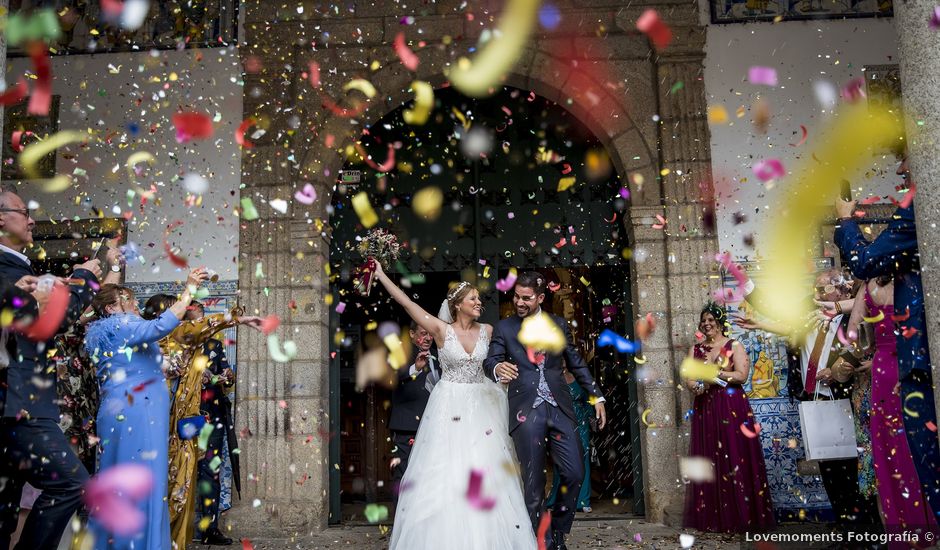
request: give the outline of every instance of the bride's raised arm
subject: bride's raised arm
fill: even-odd
[[[432,335],[439,346],[442,345],[445,337],[446,323],[435,316],[430,314],[417,304],[389,278],[382,267],[380,262],[375,261],[375,275],[378,280],[396,302],[402,306],[413,320],[428,331]]]

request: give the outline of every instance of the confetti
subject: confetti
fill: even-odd
[[[908,408],[908,402],[913,399],[917,399],[924,400],[924,393],[917,391],[910,393],[905,397],[903,407],[904,413],[908,416],[915,418],[919,418],[919,412]]]
[[[176,228],[184,223],[181,221],[175,221],[167,226],[164,235],[164,250],[173,265],[182,268],[188,267],[188,260],[174,253],[173,249],[169,243],[169,234]]]
[[[19,103],[28,96],[28,87],[26,81],[20,77],[15,86],[3,92],[0,96],[0,105],[5,106],[11,106]]]
[[[798,147],[802,145],[806,142],[808,135],[808,130],[804,125],[800,125],[801,133],[801,139],[796,143],[790,143],[789,145],[793,147]]]
[[[492,33],[493,37],[483,47],[473,61],[463,57],[457,61],[456,67],[448,71],[447,75],[452,85],[466,95],[472,97],[484,97],[490,95],[492,90],[516,62],[525,49],[525,45],[533,28],[539,6],[541,0],[511,0],[503,10],[497,30]]]
[[[573,186],[576,182],[576,177],[565,177],[560,179],[558,183],[557,190],[558,192],[562,192],[567,190]]]
[[[635,333],[636,337],[639,341],[644,342],[655,332],[656,324],[654,315],[650,312],[643,318],[637,319],[635,323]]]
[[[55,284],[47,302],[39,313],[35,321],[27,327],[21,330],[28,339],[38,342],[46,342],[55,335],[66,316],[71,296],[68,287],[62,284]]]
[[[361,78],[357,78],[350,81],[343,86],[343,90],[347,92],[351,90],[356,90],[364,94],[369,99],[373,98],[377,93],[376,89],[372,83],[367,80]]]
[[[712,124],[723,124],[727,123],[729,119],[727,111],[722,105],[716,105],[708,108],[707,114],[708,122]]]
[[[405,36],[403,32],[399,32],[394,39],[393,45],[395,52],[402,64],[410,71],[416,71],[419,64],[419,58],[413,51],[409,49],[405,42]]]
[[[36,79],[28,102],[27,111],[30,115],[48,116],[52,98],[52,74],[50,61],[46,47],[44,45],[30,47],[30,57],[33,63]]]
[[[694,544],[695,540],[695,536],[690,534],[680,534],[679,537],[680,546],[684,549],[690,549]]]
[[[497,289],[501,292],[506,292],[513,288],[518,275],[518,271],[514,268],[510,268],[509,272],[506,278],[498,280],[495,285]]]
[[[885,317],[884,311],[879,311],[877,315],[872,317],[862,316],[864,321],[871,324],[875,324],[883,320]]]
[[[302,189],[295,192],[294,199],[301,203],[307,205],[311,205],[317,200],[317,194],[315,188],[312,184],[306,183]]]
[[[706,483],[715,481],[715,470],[714,465],[709,459],[699,456],[680,457],[679,468],[680,476],[698,483]]]
[[[253,202],[250,197],[242,197],[240,202],[242,214],[241,215],[242,219],[248,221],[252,221],[258,219],[259,215],[255,206]]]
[[[657,11],[653,9],[646,9],[636,23],[636,28],[648,37],[655,47],[660,50],[666,48],[670,43],[672,39],[672,34],[671,30],[661,19]]]
[[[754,174],[759,180],[766,183],[766,182],[784,177],[786,174],[782,162],[778,159],[769,159],[758,161],[752,168]]]
[[[389,517],[389,511],[387,506],[373,503],[371,503],[366,505],[364,512],[366,519],[371,523],[376,523],[387,520]]]
[[[525,346],[553,353],[559,353],[564,350],[567,344],[564,333],[547,315],[542,315],[537,317],[531,316],[524,319],[518,337],[519,342]]]
[[[748,81],[753,84],[774,87],[778,86],[778,78],[776,69],[770,67],[758,66],[751,66],[748,71]]]
[[[172,114],[172,120],[173,124],[176,129],[176,140],[180,143],[185,143],[192,140],[201,139],[206,139],[212,136],[214,132],[212,121],[206,114],[195,112],[181,112]]]
[[[405,123],[418,126],[425,124],[429,117],[433,108],[434,100],[434,94],[432,86],[426,82],[416,80],[412,83],[410,88],[414,90],[415,100],[415,104],[413,108],[404,110],[402,114]]]
[[[740,425],[740,429],[743,435],[751,439],[752,439],[758,436],[761,430],[761,425],[755,422],[753,430],[746,425],[743,421]]]
[[[551,524],[552,510],[545,510],[541,516],[536,536],[538,546],[538,550],[546,550],[545,540],[547,532]]]
[[[653,412],[651,408],[647,408],[642,412],[641,417],[641,421],[645,426],[650,427],[655,427],[655,424],[650,423],[648,420],[649,415]]]
[[[940,6],[935,6],[932,11],[928,23],[929,28],[933,30],[937,30],[940,26]]]
[[[806,312],[805,305],[792,297],[805,294],[804,281],[810,243],[817,235],[822,212],[817,206],[835,200],[840,180],[854,181],[878,148],[897,141],[902,132],[902,122],[897,116],[873,105],[846,105],[838,117],[832,117],[832,125],[817,136],[820,148],[815,151],[816,157],[828,159],[826,163],[821,164],[807,156],[789,178],[787,200],[776,209],[776,215],[772,218],[766,252],[767,266],[762,270],[768,277],[767,286],[775,290],[766,296],[768,311],[774,311],[779,321],[790,327],[801,327]]]
[[[297,346],[292,340],[285,340],[282,350],[279,338],[276,334],[269,334],[267,337],[267,344],[269,355],[275,362],[282,363],[288,363],[297,355]]]
[[[235,132],[235,140],[237,144],[247,149],[253,148],[255,144],[245,139],[245,132],[252,126],[256,124],[256,122],[254,118],[249,117],[242,121]]]
[[[443,192],[436,186],[428,186],[416,192],[413,197],[412,203],[412,207],[414,211],[419,217],[428,221],[436,220],[440,216],[442,209],[442,204],[444,197]]]
[[[369,200],[368,195],[363,191],[361,191],[353,196],[351,200],[354,210],[358,216],[363,226],[368,229],[374,226],[379,222],[378,217]]]
[[[313,88],[320,88],[320,65],[316,62],[312,61],[308,63],[308,74],[307,78]]]
[[[609,329],[605,329],[599,336],[597,340],[597,347],[606,347],[611,346],[621,353],[634,353],[637,349],[637,345]]]
[[[104,470],[90,480],[86,485],[83,499],[88,507],[90,515],[98,521],[107,531],[119,536],[129,536],[139,532],[145,525],[147,519],[142,511],[138,509],[136,504],[148,497],[153,487],[153,475],[148,466],[127,463],[114,466]]]
[[[480,510],[490,510],[496,505],[496,499],[491,497],[484,497],[482,493],[483,480],[484,472],[477,469],[471,469],[466,497],[471,507]]]
[[[680,377],[684,380],[712,380],[717,377],[719,370],[718,365],[708,363],[688,357],[686,357],[680,366]]]

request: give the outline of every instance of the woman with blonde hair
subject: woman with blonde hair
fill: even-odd
[[[460,549],[485,550],[496,548],[519,550],[536,549],[536,543],[523,497],[519,468],[508,427],[508,400],[504,389],[484,375],[482,364],[487,355],[492,326],[477,322],[483,309],[478,290],[466,280],[451,288],[436,318],[411,300],[384,272],[377,261],[375,276],[394,300],[406,310],[410,317],[434,337],[442,370],[441,380],[434,385],[416,435],[408,466],[403,476],[389,550]]]

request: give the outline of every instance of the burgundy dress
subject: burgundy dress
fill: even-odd
[[[707,384],[705,393],[695,397],[691,422],[691,439],[689,456],[706,457],[715,467],[715,481],[704,483],[690,482],[687,491],[683,526],[703,531],[729,533],[771,527],[775,524],[764,458],[759,437],[749,437],[745,433],[755,434],[754,416],[746,396],[740,384],[729,383],[727,387]],[[695,344],[694,358],[705,361],[709,347],[702,344]],[[728,340],[723,351],[730,356],[733,340]]]

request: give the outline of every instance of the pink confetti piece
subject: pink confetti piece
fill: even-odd
[[[285,410],[288,408],[288,404],[286,400],[279,400],[278,402],[278,406],[280,409]]]
[[[337,313],[341,314],[345,311],[346,307],[346,303],[344,302],[339,302],[335,309]]]
[[[313,88],[318,88],[320,85],[320,67],[318,62],[311,61],[308,65],[307,77],[310,83]]]
[[[758,85],[764,85],[772,87],[776,87],[778,84],[777,70],[771,67],[759,66],[751,66],[748,71],[748,81],[753,84]]]
[[[173,113],[172,121],[176,130],[176,138],[179,143],[184,143],[196,139],[205,139],[211,137],[214,131],[211,119],[203,113],[191,112]]]
[[[479,510],[490,510],[496,505],[496,499],[491,497],[485,497],[482,495],[483,471],[476,469],[471,469],[467,493],[467,500],[472,507]]]
[[[740,429],[743,434],[750,439],[752,439],[758,436],[761,430],[761,425],[755,422],[753,431],[747,427],[745,423],[741,423]]]
[[[848,82],[841,90],[841,95],[843,99],[850,103],[855,103],[867,97],[864,90],[865,84],[864,78],[859,77]]]
[[[315,187],[311,184],[307,182],[302,189],[295,192],[294,198],[299,202],[306,205],[311,205],[316,201],[317,195]]]
[[[525,422],[527,417],[523,415],[521,411],[517,411],[517,413],[516,420],[521,423]]]
[[[800,125],[802,135],[800,140],[796,143],[790,143],[789,145],[793,147],[798,147],[802,145],[806,142],[808,135],[808,130],[804,125]]]
[[[242,121],[242,122],[235,131],[235,140],[237,144],[247,149],[253,148],[255,144],[245,139],[245,134],[249,127],[257,123],[254,118],[250,117]]]
[[[672,34],[671,30],[661,19],[657,11],[653,9],[647,9],[640,17],[637,21],[636,28],[648,37],[657,49],[663,49],[668,46],[672,39]]]
[[[52,75],[51,64],[47,50],[45,46],[31,46],[30,56],[34,66],[34,70],[36,78],[27,108],[28,114],[35,115],[44,116],[48,115],[51,104],[52,94]]]
[[[261,322],[260,328],[263,334],[267,336],[275,331],[278,327],[280,323],[279,317],[275,314],[271,314],[264,318]]]
[[[399,32],[396,36],[393,43],[394,50],[399,59],[404,66],[411,71],[416,71],[419,65],[419,57],[405,44],[405,36],[403,32]]]
[[[758,179],[763,182],[767,182],[776,179],[781,178],[786,175],[782,162],[778,159],[768,159],[759,161],[752,167],[753,172]]]
[[[935,6],[931,14],[928,24],[929,28],[933,30],[937,30],[940,26],[940,6]]]
[[[912,183],[909,188],[907,192],[901,200],[898,205],[902,208],[909,208],[911,205],[915,195],[916,191],[916,184]]]
[[[121,536],[129,536],[139,532],[146,522],[145,514],[136,507],[136,503],[146,498],[151,492],[153,485],[153,474],[147,466],[129,463],[114,466],[103,471],[89,481],[86,486],[83,498],[89,509],[91,516],[109,532]]]
[[[667,219],[662,216],[658,214],[655,215],[655,216],[659,223],[653,224],[652,227],[654,229],[664,229],[668,223]]]
[[[517,278],[516,272],[510,271],[506,278],[498,280],[495,285],[497,289],[501,292],[506,292],[513,288],[513,287]]]

